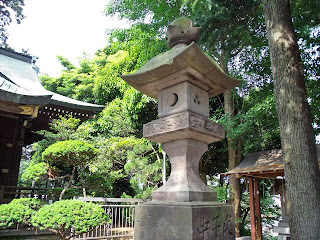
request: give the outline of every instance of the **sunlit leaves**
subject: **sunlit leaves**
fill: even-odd
[[[37,210],[44,204],[41,200],[37,199],[29,198],[22,198],[18,199],[13,199],[10,203],[6,204],[1,204],[0,207],[0,227],[9,227],[14,225],[18,225],[22,223],[29,225],[30,225],[30,220],[32,216],[35,212]]]
[[[48,162],[51,163],[68,165],[75,166],[82,166],[87,163],[94,160],[98,153],[97,149],[91,144],[83,141],[75,140],[66,140],[64,141],[59,141],[49,146],[42,154],[43,159]]]
[[[86,202],[79,200],[61,200],[63,201],[58,201],[53,204],[43,206],[39,211],[35,213],[31,220],[33,225],[42,229],[47,229],[59,235],[61,239],[70,239],[66,236],[69,236],[72,229],[75,233],[79,233],[86,232],[90,229],[106,222],[110,219],[110,216],[105,214],[105,212],[103,208],[97,204]]]
[[[30,164],[23,174],[22,175],[22,180],[25,181],[31,180],[36,181],[38,181],[47,177],[49,167],[47,163],[43,162],[39,163],[36,163]]]

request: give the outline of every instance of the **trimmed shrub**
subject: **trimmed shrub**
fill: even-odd
[[[30,225],[30,219],[33,214],[38,210],[39,210],[44,203],[41,201],[37,199],[29,198],[22,198],[18,199],[14,199],[9,203],[0,205],[0,227],[8,227],[16,225],[18,229],[20,223],[22,223]]]
[[[51,231],[60,236],[61,239],[71,239],[71,230],[75,234],[86,232],[92,228],[102,224],[106,222],[110,219],[105,213],[103,208],[98,205],[93,203],[76,200],[62,200],[58,201],[51,205],[45,205],[32,217],[31,221],[33,225],[42,229],[46,229]]]

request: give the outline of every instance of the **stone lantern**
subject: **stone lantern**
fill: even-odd
[[[149,139],[163,144],[163,148],[170,158],[171,164],[171,173],[167,182],[153,193],[151,202],[136,207],[135,240],[169,240],[234,239],[234,211],[232,206],[217,202],[217,194],[213,191],[199,178],[199,162],[203,153],[207,151],[209,143],[219,141],[225,138],[224,127],[208,119],[209,115],[209,98],[222,93],[238,85],[240,81],[232,78],[223,72],[215,61],[204,53],[196,43],[200,35],[200,28],[194,27],[192,21],[185,17],[181,17],[168,26],[166,38],[171,50],[157,56],[148,62],[139,70],[133,74],[121,77],[128,83],[145,94],[158,99],[158,119],[144,125],[143,136]]]

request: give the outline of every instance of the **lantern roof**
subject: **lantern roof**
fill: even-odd
[[[209,97],[213,97],[235,87],[242,82],[235,79],[226,74],[212,58],[201,50],[196,43],[200,35],[200,28],[194,27],[192,21],[185,17],[181,17],[169,25],[166,37],[167,42],[172,49],[155,57],[149,61],[140,69],[133,74],[120,76],[129,84],[143,93],[157,99],[159,91],[184,81],[188,81],[209,93]]]

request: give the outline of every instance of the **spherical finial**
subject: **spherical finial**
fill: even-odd
[[[197,42],[200,36],[201,28],[197,27],[194,27],[194,25],[192,21],[186,17],[183,16],[173,21],[168,27],[167,33],[166,35],[167,43],[171,48],[179,44],[183,44],[188,45],[193,42]]]

